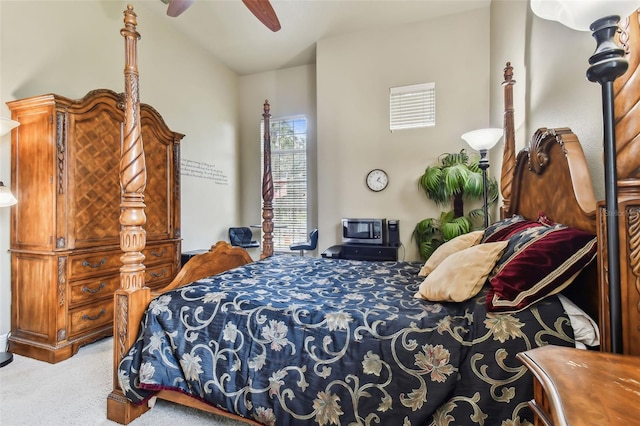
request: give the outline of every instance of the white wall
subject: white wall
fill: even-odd
[[[527,31],[527,11],[529,7],[528,1],[497,1],[493,0],[491,10],[491,22],[493,23],[491,33],[491,70],[490,74],[492,79],[491,90],[491,127],[503,127],[504,103],[504,89],[502,85],[506,63],[510,63],[514,70],[515,85],[512,86],[513,94],[516,151],[520,150],[528,139],[530,134],[525,127],[526,107],[527,68],[525,64]],[[490,167],[496,176],[501,169],[504,144],[502,139],[490,152]],[[494,218],[497,213],[498,206],[494,206]]]
[[[319,245],[322,250],[340,241],[339,224],[341,217],[380,217],[400,220],[401,240],[407,252],[400,251],[400,259],[417,260],[419,256],[411,234],[416,224],[424,218],[438,216],[441,210],[418,189],[417,182],[426,166],[435,164],[442,153],[458,151],[469,148],[460,136],[467,131],[489,126],[489,103],[491,86],[495,83],[495,76],[489,74],[490,29],[488,7],[471,12],[411,25],[389,31],[365,32],[320,40],[317,47],[318,145],[318,164]],[[436,85],[436,127],[389,132],[389,87],[434,81]],[[389,187],[380,193],[369,192],[365,184],[365,176],[372,168],[382,168],[389,173]]]
[[[195,160],[215,167],[227,180],[225,185],[212,180],[182,176],[182,233],[184,249],[207,248],[215,241],[226,238],[226,228],[236,221],[238,185],[237,177],[238,137],[237,76],[223,64],[196,47],[168,25],[164,12],[165,6],[159,1],[136,3],[135,8],[138,15],[138,31],[143,35],[138,44],[141,100],[157,109],[172,130],[185,134],[182,147],[182,158]],[[45,93],[55,93],[72,98],[82,97],[91,89],[106,88],[120,92],[124,90],[124,40],[120,33],[127,2],[113,1],[1,1],[0,6],[0,82],[1,116],[9,116],[4,102]],[[9,209],[0,209],[0,335],[10,331],[10,257],[7,251],[9,243]],[[0,142],[0,179],[10,184],[10,136],[5,136]]]
[[[601,85],[587,81],[588,58],[594,53],[596,45],[591,33],[574,31],[558,23],[538,18],[528,9],[531,21],[530,36],[526,50],[530,54],[526,57],[529,80],[527,110],[527,129],[531,135],[538,127],[570,127],[578,137],[583,147],[594,183],[597,199],[604,199],[604,169],[602,156],[603,138]],[[562,39],[561,43],[550,41]]]
[[[517,149],[523,148],[538,128],[569,127],[578,137],[583,147],[591,173],[597,199],[604,199],[604,184],[602,154],[602,113],[601,88],[599,84],[589,82],[586,78],[588,59],[595,49],[595,41],[589,32],[574,31],[556,22],[540,19],[532,13],[527,0],[493,0],[491,8],[492,35],[491,40],[491,78],[501,74],[506,61],[511,61],[514,67],[514,95]],[[502,122],[503,88],[494,83],[492,87],[491,109],[492,113],[491,124],[500,127]],[[502,143],[492,153],[501,156]],[[502,159],[495,157],[496,163]]]

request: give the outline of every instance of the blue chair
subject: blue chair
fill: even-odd
[[[309,235],[309,241],[294,243],[290,245],[290,250],[300,250],[300,256],[304,256],[304,250],[310,251],[316,249],[318,240],[318,229],[316,228],[311,231]]]
[[[253,233],[249,227],[230,227],[229,230],[229,238],[231,246],[237,246],[245,248],[252,248],[260,246],[259,242],[253,239]]]

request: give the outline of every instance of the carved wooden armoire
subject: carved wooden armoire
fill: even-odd
[[[82,345],[113,334],[113,292],[120,287],[121,252],[119,237],[120,194],[118,174],[124,116],[122,95],[106,89],[91,91],[83,99],[73,100],[53,94],[7,102],[13,118],[21,123],[12,133],[12,190],[19,202],[11,210],[11,321],[10,350],[15,353],[53,363],[69,358]],[[140,110],[143,142],[145,146],[148,175],[145,193],[147,246],[144,251],[147,287],[157,288],[171,281],[180,268],[180,212],[179,145],[183,135],[171,131],[155,109],[142,103]]]

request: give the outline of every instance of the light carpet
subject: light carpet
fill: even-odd
[[[56,364],[51,364],[14,354],[13,362],[0,369],[0,425],[5,426],[34,425],[32,426],[118,425],[106,418],[106,399],[112,388],[112,362],[113,338],[108,338],[80,348],[79,352],[71,358]],[[158,426],[183,424],[217,426],[246,426],[246,424],[223,417],[164,401],[158,401],[154,408],[129,424],[133,426],[151,425]]]

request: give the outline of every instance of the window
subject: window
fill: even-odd
[[[435,83],[425,83],[412,85],[390,88],[390,131],[405,129],[433,126],[435,125]]]
[[[298,116],[290,118],[271,119],[270,123],[271,139],[271,157],[272,175],[274,184],[273,209],[274,216],[273,220],[275,225],[273,239],[274,251],[284,251],[289,252],[289,245],[295,242],[304,241],[308,238],[307,219],[308,204],[307,193],[307,121],[305,116]],[[261,136],[260,141],[261,151],[263,155],[263,125],[261,125]],[[261,160],[261,177],[264,165]]]

